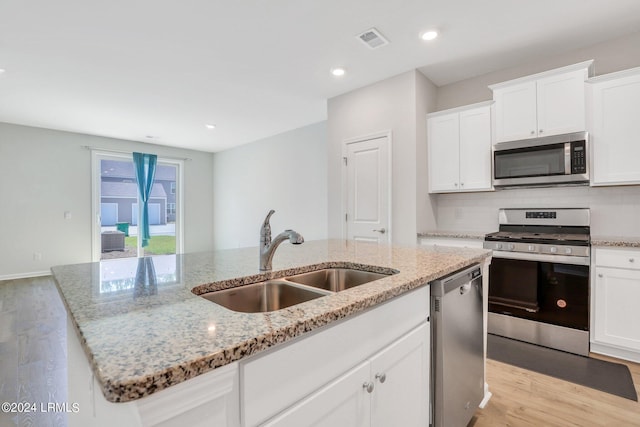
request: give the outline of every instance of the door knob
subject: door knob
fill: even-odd
[[[380,228],[382,229],[373,229],[374,232],[378,232],[379,233],[384,234],[386,233],[386,229],[384,228]]]

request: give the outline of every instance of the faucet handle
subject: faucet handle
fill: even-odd
[[[271,242],[271,229],[269,221],[271,216],[275,213],[275,210],[271,209],[267,215],[265,219],[261,228],[261,243],[263,243],[267,244]]]

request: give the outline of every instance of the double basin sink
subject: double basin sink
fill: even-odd
[[[269,312],[278,310],[367,283],[389,276],[390,274],[379,273],[346,268],[329,268],[314,271],[223,290],[206,293],[199,295],[204,298],[234,311],[249,313]]]

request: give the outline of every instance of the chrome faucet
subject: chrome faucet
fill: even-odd
[[[270,210],[263,223],[260,232],[260,271],[268,271],[272,269],[272,261],[275,251],[279,244],[288,239],[293,244],[302,244],[304,240],[303,236],[293,230],[287,230],[277,235],[273,241],[271,239],[271,229],[269,221],[271,216],[276,211]]]

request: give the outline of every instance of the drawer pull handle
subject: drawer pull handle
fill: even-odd
[[[634,258],[629,258],[629,262],[632,263],[634,262]]]
[[[598,277],[601,278],[603,277],[603,274],[598,274]]]
[[[379,380],[380,383],[384,383],[386,380],[386,374],[384,373],[381,374],[379,373],[375,375],[375,378]]]
[[[363,388],[369,393],[372,393],[374,389],[374,383],[372,382],[366,382],[363,384]]]

